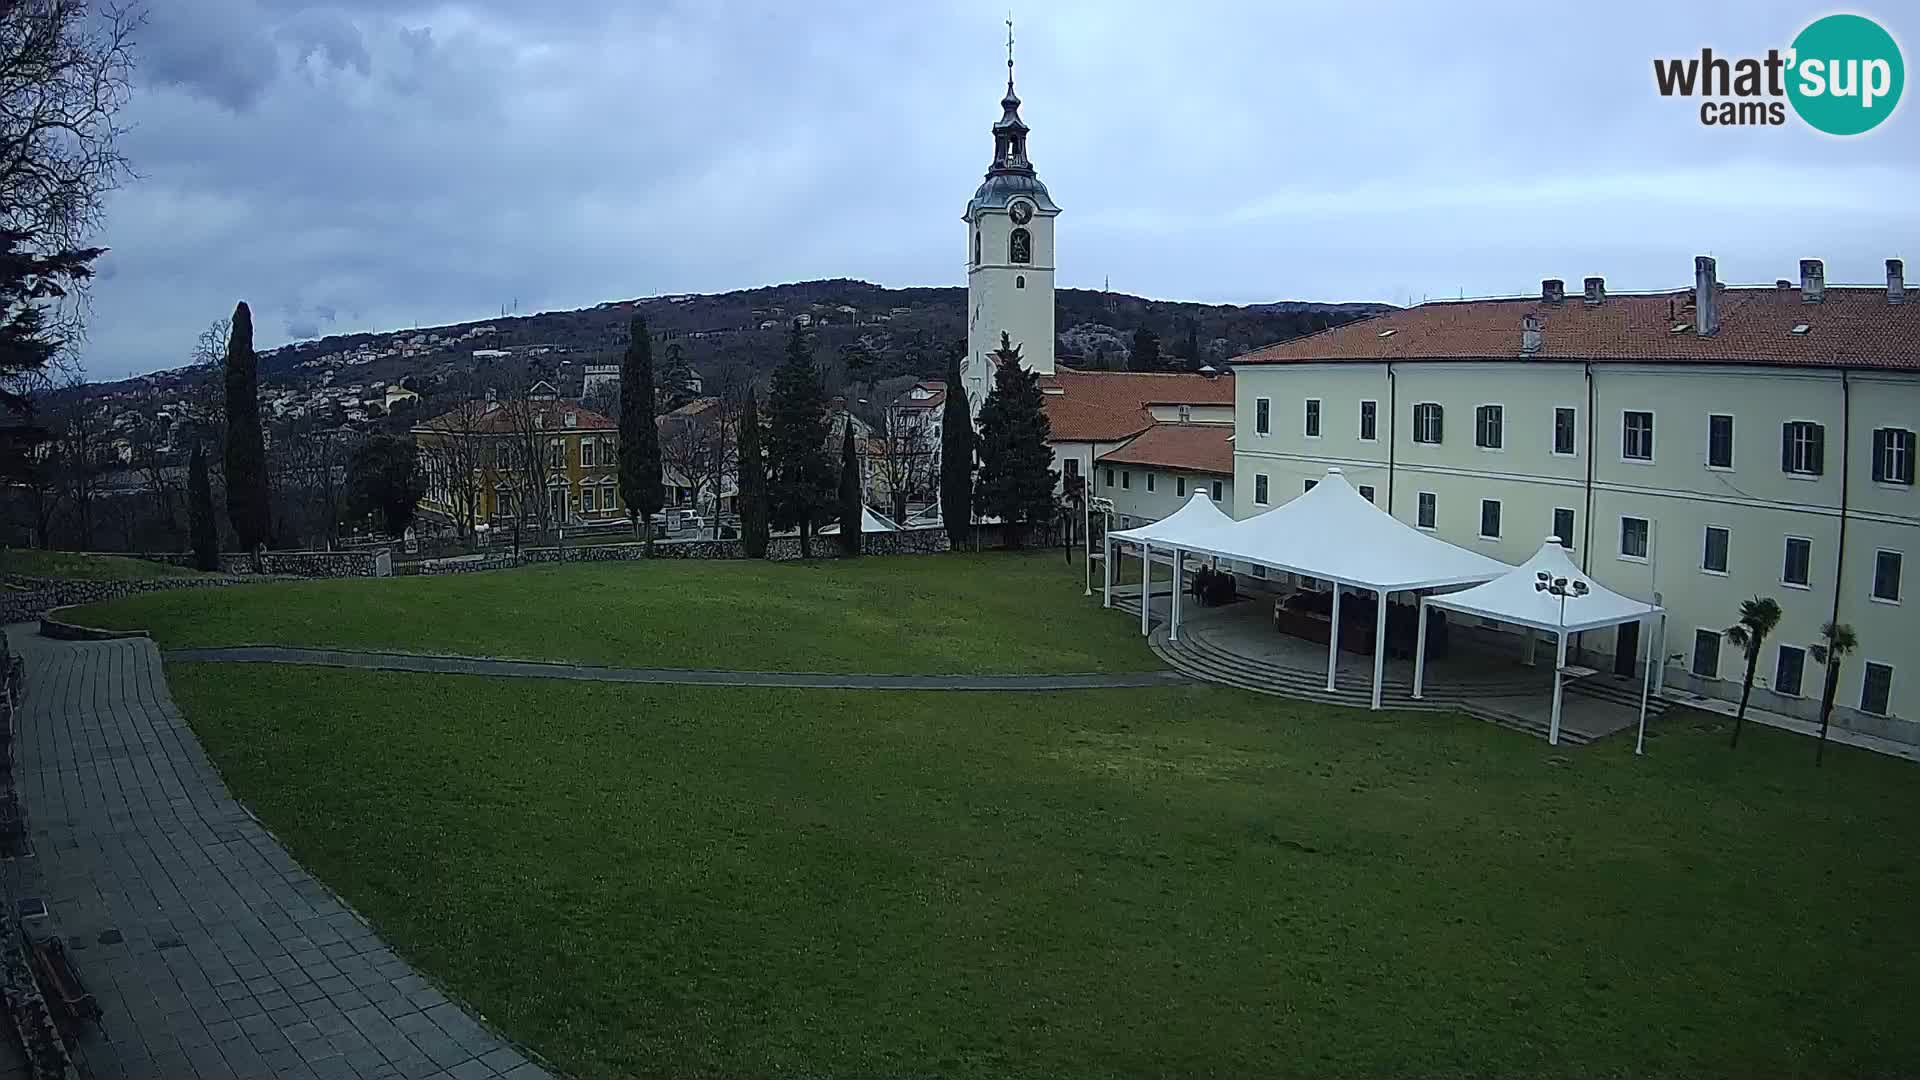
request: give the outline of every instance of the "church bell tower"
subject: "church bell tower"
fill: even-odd
[[[965,211],[968,260],[968,353],[962,377],[975,415],[992,387],[993,352],[999,348],[1003,331],[1020,350],[1023,367],[1049,376],[1055,368],[1054,219],[1060,210],[1037,177],[1027,152],[1028,128],[1019,115],[1020,100],[1014,90],[1012,22],[1008,22],[1008,80],[1000,118],[992,127],[995,145],[993,161]]]

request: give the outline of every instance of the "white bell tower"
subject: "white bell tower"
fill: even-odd
[[[1054,219],[1059,212],[1026,155],[1028,128],[1019,116],[1020,100],[1014,91],[1012,21],[1008,21],[1008,79],[1002,117],[992,127],[996,148],[991,166],[964,213],[968,263],[968,354],[962,373],[971,408],[976,415],[992,386],[993,352],[1000,348],[1002,332],[1020,349],[1023,368],[1050,375],[1055,368]]]

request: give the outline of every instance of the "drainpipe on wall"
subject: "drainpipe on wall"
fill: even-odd
[[[1387,495],[1387,512],[1392,515],[1394,503],[1394,493],[1396,484],[1395,471],[1397,404],[1397,387],[1393,362],[1387,362],[1386,371],[1389,387],[1388,411],[1389,419],[1389,428],[1387,440],[1389,448]]]
[[[1584,515],[1585,519],[1581,566],[1583,573],[1591,574],[1590,567],[1593,529],[1594,440],[1597,421],[1594,409],[1595,397],[1593,366],[1590,361],[1584,364],[1584,373],[1586,388],[1586,413],[1588,434],[1586,452],[1586,472],[1584,490]]]
[[[1843,406],[1842,411],[1841,439],[1842,453],[1841,494],[1837,551],[1830,621],[1837,622],[1839,617],[1843,582],[1848,519],[1851,446],[1850,437],[1850,390],[1849,373],[1843,369],[1841,373]]]

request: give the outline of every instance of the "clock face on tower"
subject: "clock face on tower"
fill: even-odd
[[[1010,208],[1010,216],[1015,224],[1024,225],[1031,220],[1033,213],[1032,204],[1022,201],[1015,201]]]

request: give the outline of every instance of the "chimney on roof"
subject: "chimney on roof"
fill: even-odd
[[[1542,280],[1542,288],[1541,297],[1544,303],[1559,304],[1564,301],[1564,283],[1562,279],[1549,278]]]
[[[1605,303],[1604,277],[1590,276],[1584,279],[1584,300],[1587,305],[1599,305]]]
[[[485,392],[485,399],[488,405],[492,405],[497,403],[497,395],[496,390],[492,387],[488,387]]]
[[[1818,259],[1804,259],[1799,262],[1801,283],[1802,301],[1809,303],[1821,302],[1824,298],[1825,287],[1823,262]]]
[[[1895,258],[1886,260],[1887,287],[1889,304],[1898,305],[1904,303],[1904,291],[1903,260]]]
[[[1708,336],[1717,331],[1719,320],[1715,259],[1709,256],[1697,256],[1695,262],[1695,326],[1698,336]]]
[[[1531,356],[1536,354],[1542,346],[1544,337],[1542,321],[1538,315],[1530,312],[1523,317],[1523,325],[1521,351],[1524,356]]]
[[[1790,290],[1793,286],[1793,282],[1788,279],[1777,279],[1775,283],[1776,290]]]

